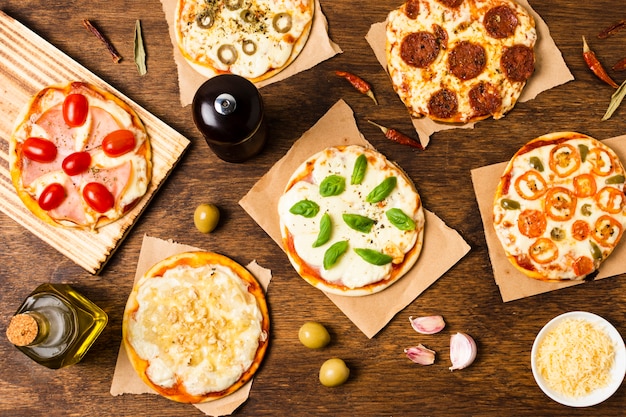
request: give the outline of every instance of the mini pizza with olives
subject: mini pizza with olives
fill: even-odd
[[[404,4],[389,13],[386,26],[386,55],[389,74],[395,91],[414,117],[428,117],[436,121],[454,123],[467,123],[491,117],[498,120],[514,107],[527,81],[534,71],[535,61],[534,46],[537,38],[534,19],[525,9],[513,0],[407,0]]]
[[[155,264],[135,283],[126,305],[123,318],[123,342],[130,362],[139,376],[147,385],[166,398],[182,403],[200,403],[220,399],[236,391],[250,380],[259,368],[269,343],[269,314],[263,288],[247,269],[225,256],[210,252],[196,251],[174,255]]]
[[[527,143],[509,161],[497,187],[493,208],[495,230],[509,260],[518,269],[531,278],[550,281],[577,280],[593,276],[603,261],[612,253],[622,236],[626,221],[626,197],[624,193],[624,168],[615,152],[600,141],[583,134],[572,132],[556,132],[539,137]]]
[[[219,74],[230,73],[242,76],[253,82],[257,82],[271,77],[281,71],[294,61],[306,44],[312,25],[315,5],[314,0],[178,0],[175,15],[175,32],[178,46],[185,60],[199,73],[210,78]]]
[[[350,296],[368,295],[385,289],[406,274],[416,262],[422,249],[425,218],[420,197],[409,177],[395,164],[375,150],[356,145],[326,148],[307,159],[293,173],[278,203],[278,209],[283,247],[291,263],[302,278],[315,287],[325,292]]]
[[[114,95],[93,85],[81,82],[72,82],[65,85],[52,86],[45,88],[36,94],[20,114],[10,140],[9,161],[12,181],[20,198],[31,212],[44,221],[55,226],[93,230],[117,220],[134,207],[146,192],[152,176],[151,148],[149,137],[138,115],[123,101]]]

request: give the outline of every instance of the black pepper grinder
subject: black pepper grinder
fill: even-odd
[[[254,84],[245,78],[237,75],[229,74],[214,76],[201,85],[195,94],[192,105],[193,119],[196,126],[203,135],[208,145],[215,154],[224,161],[237,163],[242,162],[259,153],[265,145],[267,136],[267,130],[264,118],[264,109],[262,97]]]

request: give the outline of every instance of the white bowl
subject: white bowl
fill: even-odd
[[[538,385],[546,395],[555,401],[567,406],[576,407],[586,407],[595,405],[602,402],[612,396],[620,386],[626,374],[626,350],[623,339],[617,329],[606,320],[600,316],[587,312],[575,311],[562,314],[554,318],[545,325],[538,334],[533,344],[531,354],[531,365],[533,375]],[[536,357],[539,343],[548,332],[565,319],[583,319],[597,326],[598,328],[603,329],[612,340],[616,348],[614,362],[611,372],[611,381],[608,386],[595,390],[586,396],[574,398],[562,394],[551,389],[541,375],[537,368]]]

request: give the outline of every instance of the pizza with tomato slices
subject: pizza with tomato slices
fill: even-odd
[[[583,134],[572,132],[558,132],[542,136],[527,143],[512,157],[503,174],[496,191],[493,209],[495,231],[511,263],[521,271],[533,278],[550,281],[575,280],[591,277],[618,244],[626,226],[626,197],[624,193],[625,173],[624,168],[614,151],[599,141]]]
[[[55,226],[93,230],[117,220],[137,204],[147,190],[152,176],[151,148],[148,135],[138,115],[124,102],[116,96],[93,85],[81,82],[72,82],[65,85],[52,86],[45,88],[36,94],[20,114],[10,140],[10,154],[9,158],[12,181],[20,198],[31,212],[44,221]]]
[[[407,0],[404,4],[389,13],[386,28],[386,54],[388,69],[394,89],[414,117],[428,117],[436,121],[455,123],[467,123],[491,117],[498,120],[513,108],[527,81],[534,71],[535,59],[534,47],[537,38],[534,19],[525,9],[513,0]]]
[[[250,380],[260,366],[269,342],[269,314],[263,289],[255,278],[243,267],[225,256],[209,252],[187,252],[166,258],[149,269],[135,284],[127,302],[123,319],[123,342],[131,364],[142,380],[158,393],[171,400],[187,403],[200,403],[219,399],[233,393]]]
[[[315,0],[178,0],[174,19],[177,44],[186,62],[199,73],[209,78],[219,74],[230,73],[242,76],[253,82],[257,82],[271,77],[280,72],[295,60],[306,44],[312,26],[315,4]]]
[[[283,247],[294,267],[302,278],[315,287],[325,292],[349,296],[361,296],[378,292],[388,287],[405,275],[416,262],[422,249],[425,219],[420,197],[409,177],[395,164],[375,150],[356,145],[327,148],[304,161],[293,173],[278,204]]]

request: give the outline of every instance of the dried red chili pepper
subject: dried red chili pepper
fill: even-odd
[[[119,63],[122,58],[117,51],[110,41],[105,38],[102,34],[87,18],[82,21],[83,26],[95,36],[99,40],[103,43],[109,52],[114,63]]]
[[[620,20],[600,32],[597,36],[600,39],[605,39],[613,35],[620,30],[626,28],[626,20]]]
[[[424,150],[424,148],[421,143],[417,140],[409,136],[404,134],[397,130],[392,128],[388,128],[370,120],[366,120],[371,124],[378,127],[384,134],[386,138],[390,140],[400,144],[405,145],[419,149]]]
[[[371,88],[370,84],[365,81],[361,78],[351,73],[344,71],[335,71],[336,75],[345,79],[350,82],[351,85],[361,93],[366,95],[370,97],[374,101],[377,106],[378,104],[377,100],[375,97]]]
[[[626,70],[626,57],[624,58],[623,58],[615,64],[613,65],[612,69],[616,71],[622,71]]]
[[[583,57],[587,65],[596,76],[603,81],[614,88],[619,88],[618,84],[613,80],[610,77],[598,59],[595,54],[589,47],[584,36],[582,37],[583,43]]]

